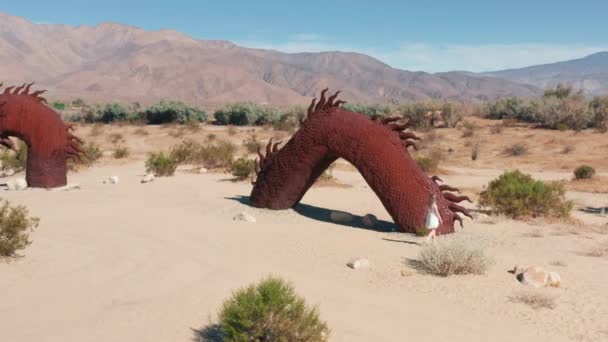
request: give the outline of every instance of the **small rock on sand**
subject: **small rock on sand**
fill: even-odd
[[[18,191],[20,190],[24,190],[28,187],[26,179],[21,177],[22,178],[17,178],[13,180],[8,181],[6,185],[7,185],[7,190],[14,190]]]
[[[362,258],[357,258],[359,259],[355,259],[347,263],[347,266],[353,269],[367,268],[370,267],[370,263],[368,259]]]
[[[119,182],[120,181],[118,176],[112,176],[103,181],[104,184],[118,184]]]
[[[351,222],[353,219],[353,215],[349,213],[341,211],[332,211],[330,214],[330,220],[334,222],[345,222],[343,223]]]
[[[364,226],[369,228],[373,228],[377,225],[378,221],[377,217],[375,215],[371,214],[367,214],[362,218],[362,222]]]
[[[245,212],[242,212],[234,216],[233,220],[237,221],[241,221],[253,223],[257,221],[256,220],[255,217],[254,217],[249,214]]]
[[[79,184],[73,183],[75,184],[68,184],[64,186],[50,189],[48,190],[57,191],[68,191],[81,188],[80,184]]]
[[[154,174],[147,174],[141,179],[141,183],[148,183],[154,181],[155,177]]]
[[[560,275],[556,272],[550,272],[538,266],[525,266],[517,265],[512,272],[516,274],[516,278],[521,284],[537,288],[549,286],[554,287],[560,287],[561,283],[561,279]]]

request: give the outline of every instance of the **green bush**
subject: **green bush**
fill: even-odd
[[[147,159],[145,163],[146,173],[152,173],[156,176],[170,176],[174,175],[176,169],[178,164],[171,156],[166,154],[163,152],[159,152],[155,153],[149,153]]]
[[[525,100],[513,97],[511,98],[503,98],[487,105],[484,111],[483,117],[491,119],[513,119],[528,122],[534,122],[535,118],[535,111],[533,105],[529,102]]]
[[[185,124],[191,122],[203,122],[207,120],[208,116],[204,110],[194,107],[189,106],[181,102],[171,101],[161,101],[161,102],[148,108],[143,112],[143,116],[148,124],[159,124],[174,123]]]
[[[538,217],[542,216],[559,217],[568,217],[573,206],[572,202],[565,199],[565,190],[563,184],[555,182],[544,182],[540,180],[535,180],[529,175],[523,174],[518,170],[509,172],[505,172],[497,179],[491,181],[485,190],[481,192],[478,206],[488,208],[495,214],[502,214],[512,218],[523,217]]]
[[[273,122],[273,128],[277,130],[284,131],[294,131],[299,128],[301,120],[304,120],[307,116],[307,109],[301,106],[296,106],[289,109],[283,114],[281,115],[277,121]]]
[[[230,104],[215,112],[214,115],[216,123],[222,125],[233,125],[242,126],[271,124],[279,120],[280,115],[277,109],[267,106],[263,106],[250,102],[240,102],[236,103]]]
[[[29,217],[28,208],[21,206],[12,207],[8,201],[0,200],[0,256],[7,257],[14,256],[16,251],[23,249],[31,243],[28,237],[28,232],[37,226],[39,222],[39,218]]]
[[[593,167],[587,165],[583,165],[578,167],[574,170],[575,179],[579,180],[584,179],[589,179],[593,177],[594,176],[596,171]]]
[[[372,104],[350,103],[346,103],[342,105],[343,109],[362,114],[369,116],[384,116],[389,115],[391,111],[390,106],[382,104]]]
[[[310,308],[306,305],[305,300],[296,294],[292,285],[279,278],[270,277],[259,283],[237,291],[232,297],[224,303],[219,313],[219,323],[223,341],[231,342],[260,341],[319,342],[328,340],[329,330],[326,323],[320,319],[317,308]]]
[[[230,166],[230,172],[232,176],[239,180],[244,180],[251,176],[254,171],[255,167],[255,161],[250,159],[244,158],[241,157],[235,160]]]
[[[99,112],[97,116],[101,122],[106,123],[119,122],[123,122],[128,121],[130,113],[127,108],[126,108],[120,104],[116,103],[109,103],[104,106]]]
[[[26,168],[27,156],[27,144],[20,139],[16,151],[8,150],[9,149],[3,150],[0,156],[1,167],[2,171],[12,170],[16,172],[24,170]]]
[[[53,108],[57,110],[65,110],[66,108],[66,104],[62,102],[53,102],[52,105]]]

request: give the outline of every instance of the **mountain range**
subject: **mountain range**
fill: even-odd
[[[600,93],[608,89],[608,53],[598,54],[580,60],[514,70],[510,70],[481,74],[462,72],[432,73],[407,71],[393,68],[367,55],[350,52],[291,53],[241,47],[227,41],[195,39],[173,30],[148,31],[123,24],[105,23],[94,26],[74,26],[55,24],[35,24],[23,18],[0,13],[0,82],[15,84],[36,81],[38,86],[49,90],[49,98],[66,99],[82,98],[93,101],[138,101],[146,103],[163,99],[179,100],[197,104],[216,105],[237,101],[253,101],[281,106],[306,103],[324,87],[342,91],[341,97],[351,102],[376,102],[442,99],[449,100],[481,101],[510,96],[533,97],[541,95],[544,87],[562,81],[583,86],[588,90]]]

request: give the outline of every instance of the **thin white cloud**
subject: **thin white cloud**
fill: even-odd
[[[292,36],[290,40],[279,43],[272,43],[260,41],[236,41],[238,45],[257,48],[275,50],[289,53],[306,52],[339,51],[358,52],[372,56],[393,67],[406,70],[433,72],[440,72],[458,70],[478,72],[516,68],[580,58],[599,51],[608,51],[608,46],[554,44],[534,43],[469,45],[461,44],[434,44],[411,42],[402,43],[393,49],[368,47],[358,47],[334,44],[319,35],[311,33],[305,33]]]

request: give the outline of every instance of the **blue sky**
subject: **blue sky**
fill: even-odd
[[[580,57],[595,52],[608,50],[608,0],[580,1],[547,0],[473,1],[362,1],[352,0],[262,1],[150,0],[144,1],[90,0],[86,1],[46,0],[12,1],[7,0],[0,3],[0,12],[21,16],[36,23],[55,23],[75,25],[94,25],[101,22],[121,22],[151,30],[170,28],[197,38],[229,40],[243,46],[275,49],[288,52],[340,50],[361,52],[371,55],[394,67],[405,69],[434,72],[452,70],[485,71],[551,62]]]

